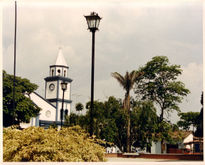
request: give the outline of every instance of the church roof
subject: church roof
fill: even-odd
[[[41,108],[42,108],[42,104],[43,106],[47,104],[48,105],[52,106],[52,107],[56,108],[57,107],[52,104],[46,99],[41,96],[37,93],[36,92],[32,92],[28,97],[30,98],[33,103]]]
[[[57,57],[55,65],[59,65],[68,67],[67,63],[62,52],[62,48],[59,48],[58,56]]]

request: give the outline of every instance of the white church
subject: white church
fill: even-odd
[[[68,115],[70,115],[71,109],[71,84],[72,80],[68,76],[68,70],[69,68],[65,59],[63,55],[62,50],[63,49],[59,48],[59,51],[54,65],[50,65],[49,76],[45,78],[44,77],[45,83],[45,96],[44,98],[35,92],[31,93],[28,97],[39,107],[41,108],[41,111],[40,111],[38,116],[36,117],[31,118],[30,123],[21,123],[21,127],[24,128],[31,126],[40,126],[46,128],[48,128],[51,124],[55,124],[58,126],[62,125],[61,124],[61,115],[60,115],[62,107],[63,105],[63,116]],[[63,91],[61,87],[62,82],[67,84],[67,88],[64,92],[64,100],[63,97]],[[63,121],[64,123],[64,119],[63,117]]]

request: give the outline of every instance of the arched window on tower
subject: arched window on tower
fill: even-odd
[[[68,109],[66,109],[65,112],[65,116],[69,115],[68,114]]]
[[[64,70],[64,77],[66,77],[66,70]]]
[[[61,72],[59,68],[57,71],[58,72],[58,76],[60,76],[60,72]]]
[[[51,71],[51,75],[53,78],[54,74],[54,69],[52,69]]]

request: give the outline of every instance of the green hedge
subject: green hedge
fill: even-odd
[[[105,161],[105,149],[97,143],[96,145],[96,140],[89,137],[87,133],[82,129],[78,126],[68,128],[64,128],[58,131],[53,128],[46,129],[39,127],[30,127],[26,129],[22,130],[15,129],[11,128],[4,128],[3,133],[3,161],[13,161],[17,162],[24,161],[47,162],[51,161],[56,162],[61,162],[65,161],[72,162],[76,162],[99,161]]]

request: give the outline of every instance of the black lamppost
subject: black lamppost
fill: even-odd
[[[92,31],[92,59],[91,76],[91,103],[90,107],[91,109],[90,113],[91,111],[90,118],[91,116],[90,121],[90,135],[93,135],[93,107],[94,91],[94,69],[95,53],[95,33],[97,29],[98,31],[99,24],[101,19],[98,15],[97,13],[93,12],[89,15],[87,16],[85,16],[88,26],[88,30],[89,29],[91,33]]]
[[[62,128],[62,124],[63,118],[64,114],[63,116],[64,108],[64,93],[67,89],[67,82],[63,82],[65,81],[61,82],[61,87],[63,91],[62,102],[62,107],[60,113],[61,124],[61,128]]]

